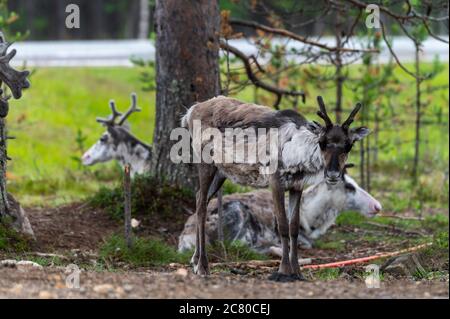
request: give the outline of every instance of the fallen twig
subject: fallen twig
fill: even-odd
[[[422,221],[425,219],[422,217],[404,216],[395,215],[389,214],[381,214],[376,216],[380,217],[393,218],[404,220],[415,220]]]
[[[415,235],[422,236],[426,236],[428,235],[419,231],[407,230],[406,230],[399,228],[394,225],[386,225],[373,222],[366,222],[366,224],[380,228],[388,230],[388,231],[402,233],[408,235]]]
[[[211,266],[214,267],[220,267],[224,266],[231,267],[237,267],[244,266],[249,268],[266,267],[274,267],[279,265],[280,264],[280,260],[249,260],[251,261],[233,262],[228,262],[212,263]],[[313,259],[309,258],[304,258],[306,259],[299,259],[299,264],[302,265],[306,265],[311,263]]]
[[[25,253],[28,255],[32,255],[40,257],[49,258],[56,258],[65,259],[65,260],[69,259],[68,257],[63,255],[57,254],[48,253],[34,252],[29,252]]]

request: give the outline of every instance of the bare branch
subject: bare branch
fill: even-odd
[[[275,108],[278,108],[282,98],[284,95],[289,96],[301,96],[304,103],[305,99],[305,95],[303,91],[286,90],[271,85],[264,82],[259,79],[253,71],[250,61],[251,57],[247,55],[238,49],[228,44],[224,41],[221,41],[220,44],[221,48],[228,51],[232,53],[241,60],[244,64],[247,76],[254,85],[264,90],[272,93],[276,95],[277,97],[276,103],[274,105]],[[258,69],[262,67],[259,66]]]
[[[379,50],[375,49],[356,49],[337,47],[331,47],[325,44],[317,42],[284,29],[280,29],[271,27],[252,21],[246,21],[234,19],[230,19],[230,24],[244,26],[249,27],[285,37],[310,45],[332,52],[340,51],[341,52],[348,52],[359,53],[357,52],[379,53]]]

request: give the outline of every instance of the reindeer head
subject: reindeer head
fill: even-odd
[[[350,163],[345,165],[345,170],[344,175],[342,179],[343,183],[342,187],[344,188],[345,196],[345,210],[353,210],[358,212],[364,216],[369,217],[373,217],[377,214],[382,210],[382,206],[380,202],[358,185],[356,181],[347,174],[347,169],[355,166],[351,163]]]
[[[131,93],[131,105],[125,114],[118,112],[114,101],[110,100],[110,106],[112,113],[108,118],[97,118],[97,121],[107,128],[106,129],[98,141],[82,156],[82,164],[88,166],[101,162],[106,162],[115,159],[120,159],[119,147],[123,142],[134,138],[129,131],[129,126],[126,122],[127,118],[133,113],[142,111],[137,106],[137,97],[135,93]]]
[[[363,127],[352,129],[349,128],[354,119],[355,116],[362,106],[359,102],[352,111],[349,116],[341,125],[337,124],[333,124],[327,113],[322,97],[318,95],[317,99],[320,110],[316,113],[325,121],[325,127],[314,121],[314,131],[320,135],[319,144],[325,163],[325,168],[324,172],[327,183],[332,184],[337,184],[344,174],[345,166],[348,155],[354,143],[368,135],[369,131],[367,128]]]

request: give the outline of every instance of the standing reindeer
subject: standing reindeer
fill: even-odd
[[[297,252],[297,243],[299,231],[300,215],[299,209],[303,190],[308,184],[315,183],[324,178],[329,185],[337,184],[342,179],[348,154],[354,143],[367,135],[370,131],[364,127],[350,130],[350,126],[361,107],[359,102],[342,125],[333,124],[327,113],[322,97],[317,98],[320,110],[317,114],[325,121],[325,127],[316,122],[310,122],[293,110],[276,111],[264,106],[246,103],[232,98],[220,96],[192,106],[184,116],[181,122],[183,127],[188,127],[192,138],[192,145],[208,146],[211,142],[194,133],[194,121],[199,121],[203,128],[216,129],[223,133],[227,128],[250,129],[256,131],[260,128],[275,128],[278,132],[278,155],[276,171],[270,174],[263,173],[265,168],[261,162],[222,163],[214,160],[210,162],[203,161],[198,164],[199,180],[199,188],[196,199],[197,228],[196,235],[196,247],[192,260],[194,272],[200,275],[208,275],[209,271],[206,249],[205,225],[208,200],[221,186],[226,178],[244,185],[262,188],[271,187],[275,214],[282,247],[282,258],[278,272],[269,277],[274,280],[304,280],[299,268]],[[289,191],[289,202],[288,217],[286,216],[284,198],[285,191]],[[248,149],[253,146],[245,138],[238,142]]]
[[[126,120],[132,113],[141,111],[137,106],[137,97],[135,93],[131,93],[131,105],[125,114],[118,112],[114,101],[110,100],[110,106],[112,113],[108,118],[97,118],[97,121],[105,126],[106,130],[99,139],[82,157],[82,164],[88,166],[101,162],[106,162],[115,159],[124,167],[126,164],[130,164],[131,169],[130,173],[132,177],[136,174],[142,174],[148,171],[152,150],[151,146],[141,141],[130,132],[130,127]]]

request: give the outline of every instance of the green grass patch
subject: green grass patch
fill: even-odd
[[[339,268],[325,268],[315,271],[313,275],[315,279],[322,280],[333,280],[338,279],[341,274],[341,269]]]
[[[348,226],[359,226],[363,224],[363,223],[368,219],[359,213],[355,212],[344,212],[340,214],[339,214],[336,220],[336,225],[341,226],[347,225]]]
[[[187,254],[179,254],[174,247],[170,246],[162,241],[155,239],[134,237],[132,248],[128,248],[123,236],[113,235],[103,245],[100,249],[100,255],[103,259],[123,262],[139,267],[150,266],[158,266],[174,262],[181,263],[188,263],[191,256]]]

